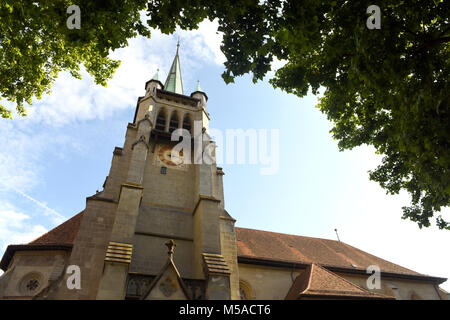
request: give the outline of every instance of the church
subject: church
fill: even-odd
[[[189,95],[184,93],[178,46],[176,54],[164,85],[157,74],[145,84],[145,95],[138,98],[133,122],[128,123],[123,147],[115,147],[109,173],[105,180],[102,190],[87,198],[84,210],[29,244],[9,244],[0,262],[0,267],[4,272],[0,279],[0,299],[69,299],[148,300],[153,299],[221,300],[258,299],[262,300],[335,299],[362,299],[393,300],[426,299],[447,300],[450,296],[438,286],[448,279],[418,273],[362,251],[344,242],[235,227],[236,220],[225,209],[223,182],[224,171],[214,162],[196,161],[197,151],[183,149],[176,158],[173,151],[179,140],[173,141],[173,133],[179,129],[190,134],[188,139],[200,148],[200,154],[208,151],[214,159],[214,143],[208,133],[210,116],[207,107],[208,97],[198,84],[196,90]]]

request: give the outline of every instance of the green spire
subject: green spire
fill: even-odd
[[[200,80],[197,81],[197,86],[195,91],[203,92],[203,91],[200,85]]]
[[[179,39],[178,41],[176,55],[174,59],[169,73],[165,83],[164,88],[167,91],[173,92],[179,94],[184,94],[183,86],[182,81],[180,64],[179,55]]]
[[[152,80],[159,80],[159,69],[158,67],[157,71],[153,77]]]

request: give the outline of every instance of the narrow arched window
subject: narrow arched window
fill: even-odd
[[[241,300],[248,300],[256,298],[254,296],[253,290],[249,283],[243,280],[240,280],[239,283],[239,291]]]
[[[157,117],[156,121],[155,130],[161,131],[165,131],[166,118],[164,110],[160,110]]]
[[[191,134],[191,120],[189,114],[186,114],[184,118],[182,128],[188,130]]]
[[[139,294],[139,290],[138,285],[134,279],[131,279],[128,283],[127,291],[127,295],[136,296],[140,295]]]
[[[177,113],[174,111],[171,116],[169,127],[169,131],[171,134],[174,130],[178,129],[178,123],[179,125],[178,117]]]

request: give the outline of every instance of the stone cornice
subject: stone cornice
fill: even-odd
[[[87,196],[86,201],[91,200],[102,201],[106,202],[117,203],[117,201],[113,199],[102,197],[97,195],[93,195],[93,196],[88,197]]]
[[[205,195],[200,194],[199,196],[199,200],[198,200],[196,205],[193,210],[192,215],[195,215],[195,213],[199,205],[202,200],[207,200],[219,203],[221,202],[221,200],[214,197],[213,196]]]
[[[143,188],[141,184],[130,182],[126,182],[121,185],[121,189],[122,187],[133,188],[143,190]]]

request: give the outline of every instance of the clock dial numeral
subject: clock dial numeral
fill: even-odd
[[[174,167],[179,166],[183,164],[183,160],[182,155],[183,157],[183,152],[181,151],[178,157],[172,157],[171,153],[172,151],[172,147],[170,146],[163,146],[159,149],[158,154],[159,160],[163,163],[168,166]]]

